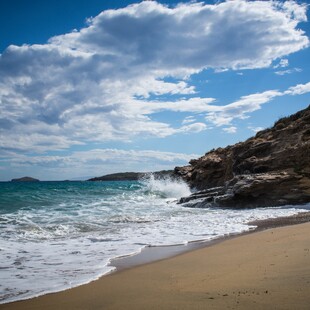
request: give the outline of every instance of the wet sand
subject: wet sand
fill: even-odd
[[[113,273],[89,284],[69,290],[24,301],[0,305],[0,309],[84,309],[181,309],[284,309],[309,309],[310,301],[310,231],[309,212],[287,220],[283,218],[276,221],[265,221],[257,223],[261,228],[256,232],[242,235],[237,237],[226,239],[209,246],[178,255],[174,257]],[[295,224],[307,222],[302,224],[280,227],[275,226]]]

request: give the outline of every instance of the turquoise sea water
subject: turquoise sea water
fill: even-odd
[[[185,183],[168,180],[155,180],[152,176],[149,180],[130,182],[56,182],[18,183],[4,182],[0,183],[0,303],[27,298],[76,286],[93,280],[112,270],[109,261],[116,257],[138,253],[143,247],[150,246],[181,244],[197,240],[208,240],[229,234],[245,231],[251,229],[246,223],[253,220],[294,214],[310,208],[309,206],[297,207],[292,206],[280,208],[263,208],[243,210],[215,209],[197,209],[185,208],[176,203],[176,199],[191,193]]]

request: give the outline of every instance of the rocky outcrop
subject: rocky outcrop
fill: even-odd
[[[11,182],[39,182],[39,180],[34,178],[25,176],[26,177],[12,179]]]
[[[276,122],[272,128],[258,132],[256,136],[235,145],[210,151],[199,159],[191,160],[189,166],[174,168],[176,172],[197,191],[190,197],[181,198],[180,202],[193,207],[215,206],[234,207],[240,208],[244,207],[273,206],[289,204],[298,204],[310,202],[310,107],[289,117],[283,118]]]
[[[129,172],[110,174],[106,175],[89,179],[88,181],[134,181],[149,177],[151,175],[152,175],[156,178],[165,178],[169,177],[172,178],[177,177],[175,174],[173,170],[165,170],[161,171],[147,173],[143,172]]]

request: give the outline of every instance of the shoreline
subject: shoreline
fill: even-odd
[[[199,240],[190,242],[186,244],[182,244],[162,246],[151,246],[143,248],[140,253],[138,253],[131,255],[126,255],[121,257],[115,258],[110,261],[109,266],[117,268],[115,270],[110,272],[111,273],[117,272],[143,265],[175,257],[176,256],[199,249],[212,246],[224,241],[230,239],[268,229],[299,224],[310,222],[310,211],[308,212],[300,212],[294,215],[288,216],[248,222],[247,225],[256,226],[255,228],[239,233],[234,233],[208,240]]]
[[[183,257],[207,249],[213,249],[224,244],[241,238],[258,234],[262,232],[280,228],[287,228],[291,225],[294,225],[304,223],[310,227],[310,212],[303,212],[292,216],[251,222],[249,225],[256,225],[257,228],[239,234],[235,234],[218,238],[213,240],[201,242],[193,242],[186,245],[159,247],[151,247],[145,248],[142,252],[132,256],[127,256],[112,260],[110,266],[116,267],[116,270],[104,275],[98,279],[89,283],[63,291],[54,293],[50,293],[29,299],[0,304],[0,309],[26,309],[28,303],[32,306],[28,309],[41,309],[39,308],[32,308],[38,301],[43,300],[55,299],[56,296],[59,296],[77,290],[83,290],[90,286],[96,285],[103,280],[105,282],[113,277],[142,268],[159,264],[163,262],[174,260],[176,258]],[[63,309],[79,309],[69,305]],[[47,303],[44,307],[49,304]]]

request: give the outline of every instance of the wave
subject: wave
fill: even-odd
[[[170,177],[162,177],[158,178],[156,177],[152,174],[150,174],[150,175],[143,179],[141,181],[145,187],[146,187],[148,192],[151,193],[158,195],[163,198],[173,198],[177,199],[191,194],[190,188],[188,186],[182,179],[178,179]]]

